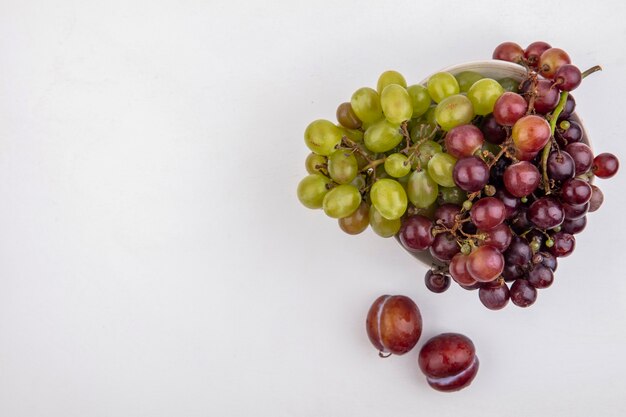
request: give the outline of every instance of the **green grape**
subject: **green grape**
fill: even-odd
[[[434,155],[428,163],[428,173],[433,180],[440,185],[446,187],[452,187],[456,185],[453,179],[453,170],[456,163],[456,159],[452,155],[442,152]]]
[[[386,120],[381,120],[367,129],[364,136],[365,147],[371,151],[377,153],[387,152],[395,147],[402,141],[403,137],[399,125],[391,123]]]
[[[418,159],[422,167],[426,168],[430,160],[434,155],[443,151],[442,147],[439,143],[429,140],[422,143],[418,148],[419,154]]]
[[[375,171],[376,175],[374,176],[378,179],[389,178],[391,178],[391,177],[386,171],[383,164],[376,166]]]
[[[412,85],[407,88],[412,103],[413,111],[412,117],[415,118],[421,116],[427,112],[430,107],[431,99],[429,94],[427,88],[421,85]]]
[[[493,112],[494,105],[497,100],[504,92],[504,88],[496,81],[492,79],[486,78],[480,80],[473,84],[467,94],[467,96],[473,105],[474,111],[477,115],[486,115]]]
[[[408,181],[411,175],[410,171],[408,174],[399,178],[397,178],[397,180],[403,187],[406,191],[407,187]]]
[[[459,94],[460,90],[459,84],[456,79],[452,74],[445,72],[439,72],[430,77],[427,84],[427,89],[430,96],[437,104],[447,97],[454,95]]]
[[[428,218],[432,220],[434,220],[435,214],[435,212],[438,207],[439,206],[435,203],[434,203],[429,206],[425,208],[416,208],[415,213],[415,214],[423,216]]]
[[[439,190],[441,194],[441,197],[444,203],[450,203],[454,204],[461,205],[467,200],[467,193],[459,188],[455,186],[456,187],[440,187]]]
[[[436,124],[436,113],[437,105],[432,105],[425,114],[424,117],[426,122],[430,124]]]
[[[411,165],[408,161],[408,158],[404,155],[400,153],[394,153],[387,157],[384,163],[384,167],[386,171],[389,175],[393,177],[398,178],[405,176],[409,173],[411,169]]]
[[[322,206],[325,212],[329,217],[336,218],[342,218],[351,215],[359,206],[361,202],[361,195],[356,187],[344,184],[331,189],[324,197]]]
[[[307,157],[305,161],[305,168],[309,174],[313,174],[320,173],[327,176],[327,157],[313,153],[310,153]]]
[[[431,206],[436,201],[438,194],[438,185],[430,176],[426,170],[415,171],[411,174],[407,184],[407,191],[408,197],[412,204],[418,208],[425,208]]]
[[[363,142],[363,132],[359,130],[351,129],[346,128],[341,126],[338,126],[342,133],[342,136],[344,136],[353,141],[359,143]]]
[[[320,119],[309,124],[305,131],[304,137],[307,147],[312,151],[317,154],[326,156],[330,154],[341,141],[342,133],[340,129],[330,121]]]
[[[366,180],[364,176],[362,175],[358,175],[349,183],[354,186],[358,189],[360,190],[365,188],[366,184]]]
[[[378,179],[372,186],[370,190],[370,198],[373,205],[380,213],[384,218],[391,220],[399,219],[406,211],[408,202],[406,193],[401,184],[394,180],[390,179]]]
[[[407,86],[405,78],[397,71],[390,70],[382,73],[379,78],[377,84],[377,91],[380,95],[388,85],[396,84],[402,87],[406,88]]]
[[[506,92],[511,92],[518,93],[519,91],[519,81],[509,77],[508,77],[498,80],[498,82],[503,88]]]
[[[327,186],[332,183],[328,178],[320,174],[311,174],[301,180],[297,189],[297,196],[301,203],[306,207],[313,209],[322,208],[325,197],[329,192]]]
[[[368,227],[369,223],[369,214],[370,206],[366,203],[361,201],[361,203],[355,212],[348,216],[343,218],[338,219],[338,223],[341,229],[345,232],[349,234],[354,235],[358,234],[362,232]]]
[[[448,131],[457,126],[470,123],[474,115],[472,103],[467,97],[457,94],[446,98],[438,104],[435,112],[435,116],[437,123],[444,131]]]
[[[437,127],[436,123],[420,122],[411,129],[410,134],[411,139],[413,143],[420,141],[426,138],[433,138]]]
[[[410,119],[413,113],[411,98],[405,88],[396,84],[392,84],[385,87],[381,95],[381,104],[385,117],[389,122],[398,124]]]
[[[401,219],[389,220],[383,217],[376,207],[372,205],[369,211],[369,222],[372,229],[375,233],[382,237],[388,238],[393,236],[400,230],[401,226]]]
[[[359,171],[369,164],[369,161],[360,153],[362,152],[355,152],[354,154],[357,161],[358,169]],[[374,157],[376,156],[367,154],[372,158],[376,158]]]
[[[476,72],[472,71],[464,71],[456,75],[456,78],[459,84],[460,92],[467,92],[474,83],[484,77],[480,74]]]
[[[336,182],[340,184],[346,184],[351,182],[356,177],[358,170],[358,164],[356,158],[350,150],[340,149],[333,152],[328,158],[328,171],[331,178]]]
[[[351,97],[351,105],[354,112],[357,116],[365,125],[369,124],[370,125],[383,117],[379,94],[374,90],[368,87],[364,87],[357,90]]]

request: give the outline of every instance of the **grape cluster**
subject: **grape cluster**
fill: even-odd
[[[493,51],[493,58],[521,64],[527,71],[523,80],[487,78],[478,73],[467,71],[455,75],[444,72],[433,74],[425,85],[408,85],[404,77],[396,71],[387,71],[379,77],[376,89],[364,87],[354,92],[350,101],[339,105],[336,113],[338,124],[325,120],[316,120],[305,129],[305,143],[312,152],[304,163],[309,174],[298,185],[298,198],[306,207],[323,210],[329,216],[337,219],[341,229],[350,234],[362,233],[369,226],[381,237],[396,236],[404,247],[411,252],[430,251],[434,267],[426,273],[425,282],[428,289],[438,293],[445,291],[453,280],[465,289],[478,289],[480,301],[489,309],[501,309],[511,300],[516,306],[527,307],[535,302],[537,290],[551,286],[558,258],[570,255],[575,247],[575,235],[585,229],[587,213],[597,210],[603,202],[603,193],[591,182],[595,177],[610,178],[618,171],[618,158],[608,153],[594,155],[574,114],[576,103],[570,92],[578,87],[586,76],[600,69],[594,66],[583,73],[573,65],[567,53],[544,42],[534,42],[525,49],[512,42],[504,42]]]

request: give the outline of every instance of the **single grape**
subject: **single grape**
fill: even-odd
[[[417,148],[419,153],[417,160],[422,168],[426,169],[429,161],[434,155],[442,152],[442,147],[439,143],[429,140],[422,142]]]
[[[553,152],[548,156],[547,170],[549,177],[554,180],[559,181],[569,179],[574,177],[575,169],[575,165],[571,156],[565,151]]]
[[[448,228],[452,228],[454,225],[456,220],[456,216],[460,214],[461,208],[459,205],[446,203],[438,207],[435,212],[434,216],[438,223]]]
[[[528,219],[527,213],[528,207],[521,204],[515,216],[511,219],[510,224],[512,230],[519,234],[523,233],[529,230],[533,225]]]
[[[561,113],[560,114],[558,119],[559,121],[567,119],[574,113],[576,107],[576,103],[574,98],[572,94],[568,94],[566,101],[566,103]]]
[[[351,140],[358,143],[362,143],[364,138],[364,134],[363,131],[359,130],[351,129],[346,128],[340,125],[336,125],[340,130],[342,134],[342,135]]]
[[[309,174],[318,174],[327,175],[327,157],[313,153],[310,153],[307,157],[305,161],[305,168]]]
[[[427,84],[427,89],[432,100],[438,103],[447,97],[454,95],[459,94],[460,88],[456,78],[452,74],[445,72],[440,72],[431,76]]]
[[[619,168],[619,161],[616,156],[610,153],[603,153],[596,156],[593,160],[593,164],[591,168],[592,172],[598,177],[604,179],[613,177],[617,172]]]
[[[396,147],[403,139],[399,124],[394,124],[386,120],[381,120],[368,128],[365,133],[364,138],[365,145],[371,152],[380,153],[386,152]]]
[[[351,129],[359,129],[362,124],[361,120],[357,117],[353,110],[350,102],[346,102],[339,105],[336,112],[336,117],[339,123],[346,128]]]
[[[518,237],[514,237],[511,242],[508,248],[504,254],[506,263],[511,265],[522,266],[526,265],[531,260],[532,256],[532,252],[528,243],[525,239]]]
[[[348,184],[355,178],[358,172],[358,164],[355,156],[351,151],[343,149],[339,149],[330,154],[328,158],[328,171],[332,179],[339,184]]]
[[[428,172],[431,178],[438,184],[445,187],[449,187],[456,186],[453,177],[453,170],[456,163],[456,158],[444,152],[433,155],[428,164]]]
[[[358,119],[367,124],[371,124],[383,118],[382,107],[381,107],[379,94],[374,90],[368,87],[364,87],[357,90],[351,97],[351,106]]]
[[[536,300],[537,296],[537,292],[536,288],[531,285],[526,279],[518,279],[513,282],[510,291],[510,298],[513,303],[514,304],[520,307],[527,307],[533,304]]]
[[[301,180],[297,189],[297,196],[301,203],[306,207],[312,209],[318,209],[322,207],[324,199],[328,191],[328,187],[331,183],[330,179],[320,174],[311,174]]]
[[[408,160],[406,156],[400,153],[394,153],[387,157],[384,163],[384,167],[387,173],[391,176],[397,178],[403,177],[410,173],[411,165]]]
[[[446,134],[445,139],[446,152],[450,154],[456,158],[460,158],[472,155],[481,148],[484,142],[484,137],[481,131],[476,126],[469,124],[455,127]]]
[[[556,199],[549,197],[541,197],[531,204],[528,210],[528,219],[540,229],[550,229],[559,226],[563,221],[565,217],[564,211],[562,205]]]
[[[496,80],[485,78],[474,83],[467,93],[467,97],[472,103],[475,115],[486,115],[493,112],[495,104],[499,97],[504,93],[504,89]]]
[[[456,253],[452,258],[450,262],[449,268],[449,272],[455,282],[459,283],[458,284],[467,286],[475,284],[477,282],[469,273],[467,269],[467,262],[468,256],[461,253]]]
[[[470,213],[471,220],[479,229],[487,231],[492,229],[501,224],[505,220],[506,210],[504,204],[498,199],[494,197],[483,197],[473,204]]]
[[[341,218],[346,217],[354,213],[360,205],[361,201],[361,195],[356,187],[344,184],[333,188],[324,196],[322,206],[325,212],[329,217],[336,218]]]
[[[552,79],[559,67],[566,64],[570,64],[571,60],[569,56],[566,52],[561,49],[557,48],[551,48],[544,51],[540,56],[538,68],[540,72],[545,78]]]
[[[551,286],[554,278],[553,271],[547,267],[541,264],[536,264],[529,270],[527,278],[528,282],[534,287],[538,289],[542,289],[547,288]]]
[[[386,238],[394,236],[400,230],[401,226],[401,219],[389,220],[383,217],[377,209],[373,206],[371,206],[369,212],[369,222],[372,229],[375,233],[382,237]]]
[[[348,234],[353,235],[359,234],[366,230],[369,224],[369,217],[370,205],[362,201],[361,203],[355,212],[348,216],[338,219],[338,223],[340,227],[344,232]]]
[[[552,237],[554,244],[549,250],[556,257],[566,257],[570,255],[574,250],[576,241],[574,236],[568,233],[561,231],[562,232],[555,233]]]
[[[507,92],[518,93],[519,89],[519,81],[509,77],[504,77],[506,78],[499,79],[498,82],[503,88],[505,92]]]
[[[499,280],[493,282],[482,284],[479,290],[479,299],[484,306],[491,310],[499,310],[505,307],[508,303],[510,297],[508,286],[503,281]]]
[[[496,145],[501,144],[506,140],[507,134],[506,130],[503,126],[499,125],[493,115],[487,115],[483,120],[480,126],[482,132],[486,141]]]
[[[450,277],[442,273],[435,273],[431,270],[428,270],[425,276],[425,285],[431,292],[436,293],[441,293],[446,291],[450,286]]]
[[[467,269],[472,278],[479,282],[489,282],[494,280],[500,276],[503,271],[505,261],[503,255],[495,248],[491,246],[481,246],[474,250],[467,258]]]
[[[428,218],[432,220],[434,220],[434,214],[437,207],[436,203],[433,203],[433,204],[427,207],[423,208],[416,208],[418,207],[413,208],[412,212],[415,214],[423,216]]]
[[[451,260],[460,250],[455,237],[451,233],[447,232],[442,232],[444,233],[439,233],[435,236],[430,248],[430,252],[433,257],[443,262],[447,262]]]
[[[397,181],[390,179],[378,179],[372,186],[370,192],[370,198],[372,203],[384,218],[391,220],[399,219],[406,211],[408,202],[407,195],[404,189]]]
[[[602,192],[597,186],[593,185],[591,185],[592,189],[592,195],[590,201],[589,212],[594,212],[598,210],[601,206],[604,200],[604,197]]]
[[[429,248],[433,242],[434,238],[432,232],[433,224],[431,220],[423,216],[417,215],[404,218],[399,234],[399,238],[402,245],[411,252],[422,251]]]
[[[423,145],[428,142],[432,143],[436,143],[439,148],[439,153],[441,150],[441,146],[437,143],[430,140],[423,141],[426,139],[433,138],[435,133],[438,128],[436,122],[432,123],[420,121],[416,123],[410,131],[410,136],[413,143],[423,142],[422,144]],[[420,154],[421,156],[421,150]],[[421,149],[421,144],[420,148]]]
[[[586,173],[592,166],[594,157],[592,152],[589,146],[583,143],[578,142],[576,143],[571,143],[565,147],[565,151],[573,158],[575,166],[575,175],[577,176]]]
[[[537,41],[532,43],[528,45],[524,52],[524,56],[529,67],[536,70],[539,64],[540,57],[546,50],[551,48],[551,45],[545,42],[541,41]]]
[[[574,220],[579,219],[587,214],[589,210],[590,204],[588,203],[583,204],[579,205],[572,205],[564,203],[562,204],[564,215],[566,220]]]
[[[538,80],[536,88],[536,95],[534,103],[534,110],[540,114],[547,114],[556,108],[560,99],[559,90],[553,86],[552,82],[548,80]]]
[[[407,185],[407,195],[410,202],[418,208],[425,208],[430,206],[437,200],[438,192],[438,185],[430,176],[427,171],[414,171],[410,176]]]
[[[416,118],[419,117],[426,113],[429,110],[431,102],[431,98],[425,86],[419,85],[412,85],[407,88],[407,91],[410,97],[413,110],[412,118]]]
[[[583,138],[583,134],[582,127],[576,122],[572,120],[567,120],[567,125],[568,125],[566,129],[556,128],[556,137],[562,141],[565,145],[576,142],[581,142]]]
[[[460,92],[467,92],[474,83],[479,80],[485,78],[480,74],[473,71],[463,71],[455,76],[460,88]]]
[[[512,126],[521,118],[527,114],[528,104],[522,96],[518,94],[510,92],[506,92],[501,95],[495,103],[493,111],[493,115],[497,123],[504,126]]]
[[[459,159],[456,163],[453,170],[453,178],[454,182],[458,187],[467,192],[475,192],[481,190],[488,182],[490,173],[489,168],[483,160],[475,156],[470,156]]]
[[[571,91],[577,88],[581,83],[582,79],[582,75],[580,70],[576,66],[569,64],[564,64],[557,69],[554,75],[554,84],[562,91]]]
[[[470,123],[474,116],[474,110],[471,101],[465,95],[456,94],[443,99],[437,106],[435,112],[435,118],[437,123],[444,131],[448,131],[457,126]]]
[[[388,121],[395,124],[399,124],[407,120],[411,119],[413,112],[411,99],[406,89],[398,84],[391,84],[386,86],[382,92],[380,100],[383,111],[383,113]]]
[[[572,235],[577,234],[583,231],[587,223],[587,219],[585,215],[577,219],[567,219],[563,222],[561,231],[568,233]]]
[[[403,75],[396,71],[389,70],[382,73],[378,79],[377,86],[377,92],[380,96],[384,90],[387,86],[395,84],[404,88],[408,87],[406,81]]]
[[[548,252],[541,252],[537,254],[534,256],[538,258],[538,262],[532,262],[536,263],[540,263],[544,266],[545,266],[554,272],[556,271],[558,264],[557,259],[553,255]]]
[[[305,143],[311,151],[319,155],[328,156],[334,151],[336,146],[341,142],[342,136],[341,130],[330,121],[320,119],[312,122],[306,128],[304,135]]]
[[[513,126],[511,135],[512,135],[513,142],[517,148],[523,152],[528,153],[537,152],[543,148],[548,142],[551,136],[551,131],[550,126],[546,120],[542,117],[534,115],[529,115],[521,118]]]
[[[487,231],[480,231],[477,233],[485,235],[485,239],[481,242],[481,245],[487,245],[492,246],[501,252],[504,252],[509,246],[512,240],[512,233],[510,227],[506,224],[503,223]]]
[[[519,278],[523,277],[524,273],[524,269],[520,266],[508,263],[506,263],[502,273],[502,276],[506,282],[510,282],[514,281]]]
[[[592,192],[591,186],[585,181],[576,178],[565,181],[562,185],[561,190],[561,200],[565,203],[572,205],[581,205],[586,203],[590,200]]]
[[[536,190],[541,180],[541,175],[536,166],[526,161],[521,161],[508,166],[504,172],[503,179],[506,190],[512,195],[516,197],[523,197],[531,194]]]
[[[524,56],[524,51],[522,47],[516,43],[512,42],[503,42],[497,46],[493,52],[492,57],[494,59],[507,61],[515,63],[520,63]]]
[[[467,199],[467,193],[457,187],[439,187],[439,191],[441,195],[441,198],[444,203],[450,203],[460,205]]]

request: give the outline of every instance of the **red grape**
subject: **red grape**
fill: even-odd
[[[600,208],[604,200],[603,192],[596,186],[595,185],[591,185],[592,189],[592,195],[590,201],[589,212],[594,212]]]
[[[551,82],[547,80],[539,80],[537,83],[536,96],[534,104],[534,108],[537,113],[542,114],[546,114],[550,112],[555,109],[558,104],[560,98],[559,94],[559,90],[553,86]]]
[[[567,220],[573,220],[578,219],[586,215],[589,210],[590,204],[586,203],[584,204],[578,205],[562,204],[566,221]]]
[[[572,253],[575,248],[575,237],[572,235],[563,231],[555,233],[552,238],[555,244],[549,249],[552,254],[557,257],[567,257]]]
[[[494,106],[493,115],[498,124],[505,126],[513,126],[517,120],[518,120],[526,114],[528,107],[526,100],[520,95],[512,92],[506,92],[499,97]]]
[[[339,105],[336,112],[336,116],[339,123],[343,126],[350,129],[358,129],[362,126],[362,121],[357,117],[353,110],[350,102],[346,102]]]
[[[569,56],[566,52],[561,49],[557,48],[551,48],[546,50],[541,54],[539,62],[539,70],[541,74],[546,78],[552,79],[559,67],[566,64],[570,64],[571,60]]]
[[[534,192],[537,188],[541,180],[541,174],[536,166],[526,161],[523,161],[507,166],[503,177],[506,190],[512,195],[516,197],[524,197]]]
[[[547,43],[542,41],[538,41],[532,43],[528,45],[524,52],[524,56],[526,59],[527,63],[530,68],[537,69],[539,62],[540,57],[542,53],[552,47]]]
[[[485,234],[486,238],[482,242],[483,245],[489,245],[494,247],[501,252],[503,252],[507,249],[511,242],[512,238],[512,233],[509,226],[503,223],[495,227],[488,231],[479,231],[479,233]]]
[[[483,284],[479,290],[479,298],[484,306],[491,310],[499,310],[505,307],[508,303],[510,297],[508,286],[500,280]]]
[[[489,168],[483,160],[475,156],[470,156],[459,159],[456,163],[453,170],[453,179],[456,185],[463,190],[469,192],[473,192],[481,190],[486,185],[489,180]]]
[[[524,275],[524,269],[520,266],[509,263],[505,263],[505,266],[502,273],[502,276],[506,282],[514,281]]]
[[[517,279],[511,287],[510,292],[510,297],[512,302],[516,305],[520,307],[527,307],[533,304],[536,300],[537,294],[537,290],[525,279]]]
[[[577,88],[580,84],[582,80],[582,75],[580,70],[575,66],[571,64],[564,64],[557,69],[554,76],[555,84],[560,90],[565,91],[571,91]]]
[[[593,154],[589,146],[583,143],[578,142],[576,143],[571,143],[565,147],[565,151],[573,158],[575,166],[575,175],[579,175],[585,173],[592,167],[593,161]]]
[[[529,283],[534,287],[538,289],[548,288],[552,284],[554,276],[553,275],[553,271],[547,267],[541,264],[536,264],[529,270],[527,278]]]
[[[568,118],[573,114],[575,110],[576,104],[575,100],[572,94],[568,94],[565,106],[559,116],[558,120],[560,121]]]
[[[519,237],[515,237],[510,244],[509,247],[505,253],[505,260],[507,264],[519,266],[523,266],[527,264],[531,260],[532,256],[532,252],[529,245],[524,239]]]
[[[587,223],[587,219],[584,215],[577,219],[565,219],[561,227],[562,227],[562,231],[573,235],[579,233],[583,231]]]
[[[421,215],[415,215],[405,219],[399,232],[399,237],[402,244],[408,251],[421,251],[427,249],[433,242],[434,238],[432,234],[432,230],[433,224],[431,220]]]
[[[484,142],[484,137],[480,129],[473,125],[468,124],[455,127],[446,134],[445,139],[446,152],[458,159],[472,155],[481,148]]]
[[[435,210],[434,216],[438,223],[448,228],[453,228],[456,218],[456,216],[460,213],[461,207],[455,204],[448,203],[440,206]]]
[[[480,126],[482,132],[486,141],[495,144],[502,144],[506,140],[507,134],[506,130],[503,126],[499,125],[492,114],[485,116]]]
[[[451,233],[447,232],[438,233],[434,238],[432,243],[430,247],[430,253],[434,258],[443,262],[446,262],[451,260],[455,254],[457,254],[460,250],[455,237]]]
[[[572,205],[581,205],[586,203],[590,200],[592,192],[591,186],[585,181],[576,178],[565,181],[562,185],[561,190],[561,200],[565,203]]]
[[[550,229],[559,226],[563,221],[565,217],[562,205],[556,200],[550,197],[542,197],[531,204],[528,211],[528,219],[540,229]]]
[[[505,262],[503,255],[495,248],[491,246],[480,246],[467,256],[466,266],[469,273],[476,281],[483,282],[489,282],[499,277],[503,270]]]
[[[523,48],[519,45],[513,42],[504,42],[497,46],[493,52],[492,57],[494,59],[507,61],[515,63],[520,63],[524,56],[524,52]]]
[[[431,270],[428,270],[425,276],[425,284],[428,289],[432,292],[437,293],[441,293],[445,291],[449,288],[450,284],[450,277],[442,273],[435,273]]]
[[[571,156],[567,152],[563,151],[561,152],[552,152],[549,156],[547,164],[547,171],[550,178],[559,181],[569,179],[574,177],[575,169],[575,165]]]
[[[507,191],[501,188],[496,192],[495,197],[501,200],[505,206],[506,212],[506,219],[510,219],[516,215],[519,207],[521,203],[520,199],[513,196]]]
[[[499,225],[504,221],[506,214],[506,209],[503,202],[494,197],[485,197],[480,199],[475,203],[473,205],[470,211],[470,216],[476,227],[482,230],[489,230]]]
[[[551,131],[550,126],[544,118],[536,115],[529,115],[521,118],[513,125],[512,134],[513,142],[518,149],[525,153],[530,153],[537,152],[543,148],[548,142],[551,136]]]
[[[582,141],[583,137],[583,132],[581,126],[576,122],[571,120],[567,120],[569,126],[565,129],[556,129],[556,137],[566,144],[566,145],[571,143],[578,142]]]
[[[470,275],[467,269],[467,260],[468,256],[461,253],[457,253],[452,259],[449,265],[449,272],[452,277],[455,281],[461,285],[469,286],[475,284],[476,280]]]
[[[604,178],[604,179],[613,177],[617,172],[619,168],[619,161],[616,156],[610,153],[603,153],[598,155],[594,158],[592,167],[591,168],[593,173],[600,178]]]

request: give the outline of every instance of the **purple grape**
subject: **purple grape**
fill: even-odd
[[[561,151],[563,152],[554,152],[549,155],[547,166],[548,175],[552,179],[558,181],[569,179],[574,177],[575,169],[575,165],[571,156],[567,152]]]
[[[484,306],[491,310],[500,310],[506,306],[510,298],[508,286],[500,280],[497,280],[493,282],[483,284],[479,290],[479,298]]]
[[[537,290],[525,279],[517,279],[512,285],[510,291],[510,298],[512,302],[516,305],[520,307],[527,307],[531,305],[536,301],[537,295]]]
[[[555,199],[548,197],[541,197],[530,205],[528,212],[528,219],[540,229],[550,229],[558,226],[563,222],[565,215],[561,204]]]
[[[548,288],[552,284],[554,276],[553,275],[553,271],[549,268],[541,264],[535,264],[529,271],[527,277],[528,282],[533,286],[538,289]]]

